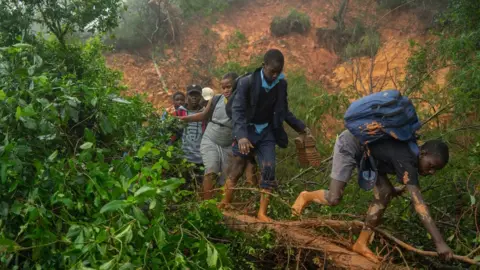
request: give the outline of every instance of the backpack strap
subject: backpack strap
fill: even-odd
[[[222,95],[215,95],[212,99],[212,100],[208,114],[207,123],[212,121],[213,113],[217,105],[220,100]]]

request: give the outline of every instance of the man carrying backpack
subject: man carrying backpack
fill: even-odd
[[[368,210],[364,227],[352,249],[356,252],[375,262],[379,261],[377,257],[368,247],[369,240],[373,233],[373,229],[378,226],[385,210],[391,199],[402,192],[403,188],[394,188],[386,175],[391,174],[396,175],[397,180],[404,185],[410,194],[415,209],[424,225],[434,241],[440,258],[449,259],[453,256],[451,249],[447,246],[434,222],[422,197],[419,186],[418,175],[432,175],[447,164],[449,157],[448,145],[438,140],[428,141],[418,148],[416,142],[415,133],[420,127],[415,110],[411,102],[395,90],[389,90],[367,96],[355,102],[350,106],[345,115],[345,124],[348,130],[343,131],[337,138],[334,148],[331,181],[328,190],[306,191],[301,192],[292,207],[293,214],[300,215],[304,207],[312,202],[336,207],[340,202],[346,185],[350,179],[354,168],[358,167],[358,179],[360,187],[367,190],[374,187],[374,199]]]
[[[246,165],[246,160],[256,156],[261,170],[261,180],[260,187],[262,191],[259,211],[257,216],[260,220],[268,222],[267,209],[271,190],[276,187],[275,174],[275,145],[285,148],[288,143],[288,137],[283,127],[283,121],[287,122],[294,130],[300,133],[306,133],[307,129],[304,123],[297,119],[289,110],[287,98],[287,83],[282,72],[284,65],[284,56],[278,49],[271,49],[264,55],[264,64],[253,73],[240,79],[229,102],[231,107],[227,104],[227,114],[232,117],[233,125],[234,144],[232,148],[233,155],[225,187],[225,193],[220,205],[220,209],[230,204],[233,198],[233,190]]]

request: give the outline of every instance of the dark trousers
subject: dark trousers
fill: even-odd
[[[261,171],[261,178],[260,187],[263,189],[272,189],[276,188],[277,184],[275,177],[275,173],[276,155],[275,150],[276,144],[275,137],[272,130],[270,126],[266,127],[261,133],[262,134],[257,134],[254,126],[248,126],[248,138],[254,147],[248,155],[244,155],[239,152],[238,144],[239,143],[235,142],[232,148],[233,155],[236,156],[246,158],[257,158]]]

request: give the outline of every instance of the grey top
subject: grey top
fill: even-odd
[[[182,142],[182,149],[185,155],[187,161],[197,164],[202,164],[202,157],[200,152],[200,148],[202,137],[202,122],[189,122],[183,131]],[[187,111],[187,115],[197,114],[201,111]]]
[[[219,146],[224,147],[231,146],[233,140],[232,129],[233,125],[231,120],[226,113],[226,98],[222,95],[219,100],[215,107],[212,117],[212,121],[208,123],[204,136],[206,137]]]

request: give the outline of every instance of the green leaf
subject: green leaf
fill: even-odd
[[[13,47],[23,49],[32,48],[33,46],[29,44],[25,43],[16,43],[18,44],[14,44]]]
[[[83,144],[79,147],[84,150],[89,149],[93,146],[93,143],[89,142],[87,142]]]
[[[105,241],[108,237],[107,233],[105,229],[101,229],[97,235],[96,238],[97,243],[101,243]]]
[[[454,239],[455,235],[456,234],[452,234],[451,236],[447,238],[447,241],[450,242]]]
[[[33,104],[30,104],[26,106],[22,109],[21,116],[24,117],[30,117],[36,115],[36,113],[32,105]]]
[[[98,101],[98,99],[99,98],[95,97],[91,100],[91,104],[94,108],[95,107]]]
[[[0,90],[0,101],[1,101],[5,100],[6,96],[5,92],[2,90]]]
[[[475,196],[471,195],[470,194],[471,206],[472,206],[476,204],[476,200]]]
[[[115,234],[115,238],[119,239],[123,237],[124,236],[129,234],[130,231],[131,233],[131,225],[128,225],[125,229],[116,235]]]
[[[57,150],[53,152],[48,158],[49,161],[51,162],[56,158],[58,154],[58,150]]]
[[[6,183],[7,175],[7,169],[8,165],[4,163],[1,164],[0,175],[1,183],[4,184]]]
[[[100,126],[102,130],[105,134],[110,134],[113,130],[113,129],[109,120],[106,116],[104,116],[100,118]]]
[[[125,208],[125,207],[129,206],[129,203],[127,201],[123,200],[115,200],[108,203],[101,208],[100,213],[111,212],[109,211],[114,211]]]
[[[207,263],[209,267],[216,267],[218,259],[218,252],[214,246],[207,245]]]
[[[79,234],[74,242],[74,245],[76,249],[81,249],[85,246],[85,242],[84,233],[85,232],[81,231],[80,234]]]
[[[135,192],[134,196],[137,197],[147,192],[153,191],[156,189],[149,186],[143,186]]]
[[[181,179],[169,179],[167,180],[162,182],[163,186],[160,188],[162,192],[163,191],[171,191],[175,190],[183,184],[185,183],[185,180]]]
[[[158,225],[156,225],[154,231],[154,237],[157,244],[158,248],[162,248],[166,243],[166,236],[164,230]]]
[[[0,238],[0,252],[7,251],[12,251],[19,247],[19,246],[15,241],[3,238]]]
[[[116,258],[113,259],[101,265],[99,269],[102,270],[108,270],[113,269],[113,266],[114,268]]]
[[[146,225],[150,223],[148,218],[144,215],[143,211],[137,207],[134,207],[133,210],[134,217],[141,223],[139,224]]]
[[[67,111],[71,119],[76,123],[79,121],[79,114],[78,110],[72,107],[67,107]]]
[[[132,263],[128,262],[124,264],[118,269],[120,270],[124,270],[135,269],[135,267]]]
[[[20,106],[17,106],[16,111],[15,117],[17,121],[19,120],[22,115],[22,110]]]
[[[35,120],[29,117],[21,117],[21,119],[23,123],[23,124],[26,128],[31,129],[33,130],[37,128],[37,124],[36,124]]]
[[[157,201],[158,200],[154,199],[150,202],[149,208],[150,210],[154,209],[157,203]]]
[[[475,259],[472,259],[476,262],[480,262],[480,255],[473,258]]]

